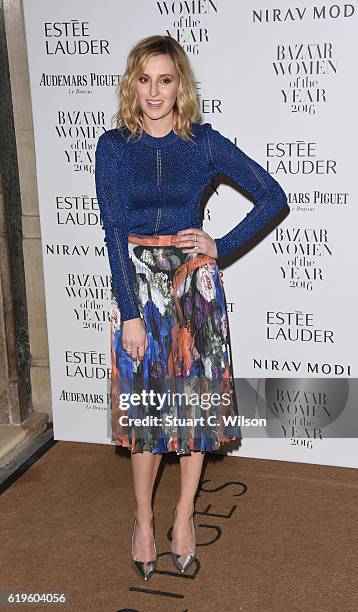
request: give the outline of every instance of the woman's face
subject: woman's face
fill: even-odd
[[[142,74],[140,75],[136,84],[136,90],[140,106],[146,119],[155,121],[162,119],[172,112],[172,109],[176,99],[179,83],[179,77],[173,61],[169,55],[165,54],[158,54],[150,58],[147,63]]]

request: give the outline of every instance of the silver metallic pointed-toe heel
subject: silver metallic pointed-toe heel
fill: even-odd
[[[155,555],[155,559],[150,561],[145,561],[135,560],[133,554],[133,546],[134,536],[136,525],[136,517],[133,523],[132,540],[131,549],[132,561],[134,566],[142,578],[146,581],[151,577],[155,570],[157,558],[157,553],[155,539],[154,540]],[[153,532],[154,530],[154,516],[153,518]]]
[[[171,556],[175,566],[178,568],[181,573],[184,573],[190,566],[194,560],[196,556],[195,547],[194,550],[189,553],[184,554],[180,555],[171,551]],[[195,531],[194,520],[193,518],[195,510],[194,510],[190,518],[191,524],[192,532],[195,538]],[[173,512],[173,523],[176,515],[176,507]]]

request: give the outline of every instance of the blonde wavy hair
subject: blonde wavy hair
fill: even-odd
[[[120,109],[115,115],[115,125],[118,130],[126,126],[130,132],[128,141],[137,134],[141,138],[143,130],[143,115],[135,89],[136,82],[144,70],[147,62],[151,56],[159,54],[168,54],[172,58],[179,76],[179,83],[176,100],[173,107],[174,118],[173,125],[174,132],[186,140],[191,140],[191,126],[193,121],[200,121],[200,112],[194,76],[190,62],[183,48],[176,40],[169,36],[159,35],[153,35],[140,40],[133,48],[128,55],[126,69],[121,79],[119,87]]]

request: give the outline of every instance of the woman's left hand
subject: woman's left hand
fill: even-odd
[[[186,229],[178,231],[173,239],[173,245],[182,248],[183,253],[192,253],[196,252],[207,255],[216,259],[218,256],[215,240],[202,230],[195,228],[186,228]]]

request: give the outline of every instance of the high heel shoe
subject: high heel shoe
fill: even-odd
[[[183,554],[179,554],[175,553],[171,550],[171,556],[175,566],[179,569],[181,573],[184,573],[190,566],[194,560],[196,556],[195,548],[194,546],[194,550],[188,553]],[[194,514],[194,510],[190,518],[192,533],[195,539],[195,529],[193,516]],[[173,524],[175,519],[176,513],[176,506],[173,512]],[[173,539],[171,545],[171,549],[173,548]]]
[[[136,569],[142,578],[146,581],[151,577],[155,570],[157,558],[157,553],[155,539],[155,533],[154,537],[155,559],[150,561],[142,561],[134,559],[133,550],[133,544],[136,525],[136,517],[133,523],[132,540],[131,549],[132,561]],[[154,516],[153,518],[153,533],[154,531]]]

